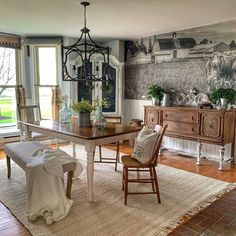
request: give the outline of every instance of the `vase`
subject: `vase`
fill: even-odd
[[[228,99],[226,98],[220,98],[220,103],[221,107],[227,107],[228,101]]]
[[[160,100],[157,98],[156,97],[152,97],[152,105],[155,106],[159,106],[160,104]]]
[[[103,114],[102,115],[102,110],[101,106],[99,106],[96,111],[94,122],[94,126],[99,130],[104,130],[106,128],[107,124],[107,122]]]
[[[171,104],[170,95],[166,93],[163,93],[162,106],[170,106]]]
[[[69,109],[67,103],[65,102],[63,103],[62,104],[62,108],[59,112],[59,119],[61,123],[70,123],[70,119],[72,114],[71,110]]]
[[[81,127],[90,127],[90,113],[83,113],[79,112],[78,115],[78,125]]]

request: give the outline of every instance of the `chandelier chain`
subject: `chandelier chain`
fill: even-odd
[[[86,4],[84,7],[84,25],[86,29],[86,22],[87,24],[86,15]]]

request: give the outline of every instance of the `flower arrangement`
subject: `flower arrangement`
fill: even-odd
[[[97,100],[96,98],[93,102],[93,104],[96,108],[99,107],[103,106],[107,108],[109,107],[110,103],[108,99],[103,99],[101,100],[97,98]]]
[[[94,100],[92,103],[88,100],[84,100],[82,99],[81,101],[75,102],[72,103],[71,108],[73,111],[81,113],[91,113],[92,111],[96,111],[98,107],[103,106],[108,107],[109,105],[109,101],[106,99],[99,100],[99,99]]]
[[[84,100],[82,99],[81,101],[75,102],[72,103],[71,108],[73,111],[81,113],[91,113],[91,112],[96,110],[96,107],[92,104],[91,103],[89,100]]]
[[[59,104],[67,103],[69,100],[69,99],[68,95],[64,95],[62,96],[58,96],[57,101]]]

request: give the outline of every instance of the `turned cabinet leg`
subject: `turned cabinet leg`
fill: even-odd
[[[220,155],[219,162],[219,166],[218,170],[222,171],[223,170],[224,160],[225,147],[223,146],[221,146],[220,149]]]
[[[196,165],[200,165],[200,161],[202,152],[202,143],[200,142],[199,141],[197,145],[198,153],[196,164]]]
[[[74,143],[72,143],[72,157],[75,158],[76,158],[76,144]]]
[[[234,161],[234,155],[235,149],[234,151],[235,147],[235,143],[233,142],[231,145],[231,164],[234,165],[235,164]]]

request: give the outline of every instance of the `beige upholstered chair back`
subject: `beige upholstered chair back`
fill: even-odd
[[[31,123],[34,123],[41,120],[41,113],[39,104],[35,105],[33,105],[21,106],[19,108],[20,120],[23,121]]]

